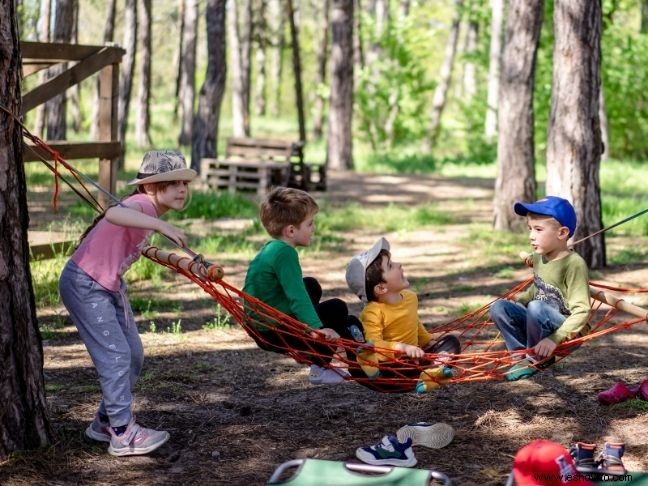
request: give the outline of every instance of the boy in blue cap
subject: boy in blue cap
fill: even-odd
[[[544,360],[543,365],[551,364],[554,359],[549,359],[558,345],[569,338],[585,335],[589,330],[588,320],[590,309],[590,302],[588,268],[582,257],[568,248],[568,239],[574,235],[577,221],[573,206],[565,199],[553,196],[548,196],[533,203],[517,202],[513,210],[519,215],[527,217],[530,241],[533,253],[530,257],[534,271],[533,283],[527,290],[516,297],[516,301],[500,300],[491,305],[490,315],[503,337],[509,351],[531,349],[526,358],[513,366],[506,374],[507,380],[512,381],[530,377],[537,372],[536,362]]]

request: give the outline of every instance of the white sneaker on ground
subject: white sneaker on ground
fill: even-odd
[[[110,444],[108,451],[111,455],[118,456],[141,455],[150,453],[161,446],[171,437],[167,431],[159,431],[142,427],[135,422],[135,418],[132,417],[125,432],[117,437],[111,427],[111,437]]]
[[[349,375],[348,370],[341,368],[324,368],[317,365],[311,365],[309,377],[309,382],[314,385],[325,384],[338,384],[344,381]]]
[[[419,445],[430,448],[437,449],[447,446],[454,439],[454,430],[450,425],[443,423],[436,423],[419,422],[408,424],[400,428],[397,432],[397,437],[400,442],[405,442],[407,438],[412,438],[412,445],[416,446]]]
[[[376,465],[385,465],[407,467],[412,467],[416,465],[417,461],[412,448],[412,442],[409,438],[403,443],[399,442],[395,436],[385,436],[380,443],[372,446],[363,447],[356,450],[356,457],[367,464]]]

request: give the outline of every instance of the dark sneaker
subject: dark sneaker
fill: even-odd
[[[411,438],[413,446],[423,446],[429,448],[438,449],[446,446],[454,439],[454,430],[450,425],[443,423],[438,423],[419,422],[408,424],[400,428],[397,432],[397,437],[399,442],[403,443]]]
[[[638,391],[637,388],[630,388],[623,382],[618,382],[610,388],[602,392],[598,393],[597,398],[603,404],[608,405],[620,403],[636,396]]]
[[[594,457],[596,446],[597,445],[583,442],[578,442],[571,447],[569,452],[573,459],[578,472],[583,473],[599,473]]]
[[[169,433],[165,431],[159,431],[142,427],[135,422],[134,416],[129,423],[125,432],[118,437],[110,427],[111,439],[108,451],[111,455],[118,456],[141,455],[150,453],[165,443],[169,438]]]
[[[604,449],[599,457],[599,472],[612,475],[624,475],[626,471],[621,459],[624,453],[625,446],[624,443],[619,443],[605,442]]]
[[[461,347],[459,339],[453,335],[449,334],[445,336],[434,342],[429,343],[425,348],[423,348],[426,353],[438,354],[440,353],[455,354],[459,354],[461,351]]]
[[[85,436],[90,439],[96,441],[109,443],[111,441],[110,426],[109,422],[102,422],[97,414],[94,419],[88,426],[85,431]]]
[[[520,361],[511,367],[505,374],[506,379],[509,381],[516,381],[521,379],[525,379],[529,378],[534,375],[538,371],[533,362],[528,359],[525,359]]]
[[[407,439],[404,443],[400,443],[396,437],[392,436],[385,436],[379,444],[371,446],[356,449],[356,457],[367,464],[376,465],[383,465],[409,467],[415,466],[417,462],[412,447],[412,439]]]

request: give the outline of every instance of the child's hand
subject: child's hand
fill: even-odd
[[[543,358],[551,356],[557,346],[552,340],[548,338],[544,338],[537,344],[533,348],[536,355]]]
[[[320,333],[324,335],[326,340],[330,341],[333,340],[340,338],[340,335],[334,330],[330,328],[322,328],[315,331],[314,330],[311,334],[312,337],[317,337],[317,333]]]
[[[408,357],[415,358],[422,358],[426,353],[419,347],[402,343],[397,343],[394,349],[398,351],[404,352]]]
[[[533,255],[523,251],[519,252],[519,256],[524,262],[528,267],[533,267]]]
[[[187,239],[184,233],[176,227],[164,221],[160,220],[160,227],[158,231],[168,237],[180,247],[183,248],[187,246]]]

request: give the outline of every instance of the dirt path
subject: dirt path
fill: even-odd
[[[559,365],[521,383],[492,382],[449,386],[431,394],[382,395],[350,382],[339,386],[309,386],[306,369],[290,359],[259,350],[241,329],[207,330],[202,326],[214,316],[214,305],[202,291],[179,276],[169,276],[167,291],[155,295],[144,281],[132,287],[131,298],[161,302],[173,299],[178,306],[155,312],[157,332],[151,332],[150,316],[139,316],[138,322],[147,355],[144,372],[136,393],[137,418],[147,426],[164,428],[172,434],[169,443],[150,456],[116,459],[105,453],[105,446],[85,444],[80,435],[92,415],[100,395],[93,367],[72,325],[55,330],[53,339],[45,342],[45,374],[56,443],[52,448],[0,466],[0,483],[13,485],[130,484],[204,484],[263,485],[277,465],[294,458],[316,458],[353,462],[356,447],[372,444],[411,421],[445,422],[456,428],[455,440],[441,450],[415,449],[419,467],[443,471],[458,485],[504,485],[516,450],[534,438],[548,438],[568,445],[579,440],[601,444],[609,439],[626,441],[625,465],[631,470],[648,470],[648,408],[645,402],[634,401],[625,406],[601,407],[595,393],[621,378],[634,383],[648,376],[648,328],[639,326],[586,345]],[[506,278],[494,278],[498,262],[473,269],[466,252],[479,251],[479,241],[466,241],[465,221],[490,222],[493,181],[473,179],[448,179],[426,176],[331,174],[329,191],[316,196],[337,205],[353,200],[367,207],[396,202],[416,206],[429,201],[438,202],[458,222],[439,231],[424,230],[386,235],[394,247],[394,255],[416,282],[424,321],[434,324],[446,322],[468,306],[487,302],[528,273],[523,267]],[[304,272],[320,277],[327,297],[340,296],[358,313],[361,306],[346,288],[343,272],[349,256],[373,243],[379,235],[365,230],[347,234],[346,244],[337,251],[302,259]],[[605,269],[596,279],[648,288],[648,271],[640,265]],[[247,261],[226,260],[227,280],[238,287],[243,283]],[[39,318],[49,323],[65,318],[62,307],[40,310]],[[159,332],[182,318],[182,333]],[[624,244],[645,244],[643,240]]]

